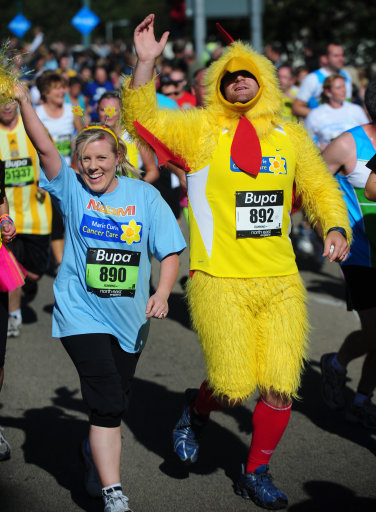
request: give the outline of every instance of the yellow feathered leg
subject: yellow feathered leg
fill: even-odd
[[[305,292],[299,275],[247,279],[217,278],[196,270],[188,285],[188,297],[193,324],[201,343],[206,363],[209,384],[217,397],[236,401],[245,399],[253,393],[257,386],[261,391],[274,390],[292,397],[296,396],[305,355],[306,337],[308,327],[305,303]]]

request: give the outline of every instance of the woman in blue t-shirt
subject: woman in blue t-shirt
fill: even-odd
[[[103,496],[105,504],[104,512],[120,512],[129,510],[127,497],[123,495],[120,480],[121,437],[120,426],[122,417],[127,407],[129,389],[140,353],[146,341],[151,317],[162,319],[168,314],[168,298],[177,276],[179,261],[178,255],[185,247],[184,239],[171,211],[158,192],[150,184],[118,175],[124,167],[129,167],[126,157],[126,147],[111,129],[104,125],[86,126],[78,135],[76,142],[76,153],[79,175],[72,170],[57,151],[32,107],[29,95],[22,87],[16,86],[15,93],[26,130],[39,155],[42,171],[40,185],[50,193],[63,216],[66,232],[66,239],[63,260],[54,284],[55,302],[53,317],[53,336],[60,337],[79,374],[82,394],[89,409],[90,428],[88,441],[83,443],[82,450],[86,467],[86,488],[91,496]],[[149,298],[150,262],[152,254],[161,262],[159,283],[155,293]]]

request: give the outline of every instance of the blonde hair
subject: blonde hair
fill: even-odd
[[[127,147],[123,140],[117,137],[116,133],[109,127],[102,128],[96,124],[92,124],[80,131],[76,139],[75,149],[77,161],[81,161],[83,153],[89,143],[99,140],[105,140],[109,142],[112,150],[115,155],[120,154],[119,160],[115,171],[117,175],[126,176],[130,173],[134,176],[139,179],[143,176],[143,172],[139,169],[130,164],[127,158]]]

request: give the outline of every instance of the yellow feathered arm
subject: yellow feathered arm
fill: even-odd
[[[310,138],[308,133],[302,125],[295,123],[285,123],[283,127],[291,139],[296,153],[296,168],[295,172],[296,194],[302,198],[302,205],[309,222],[314,226],[318,221],[321,224],[325,240],[328,229],[335,226],[341,227],[346,230],[348,243],[350,244],[352,239],[352,233],[349,221],[347,208],[341,192],[335,179],[329,172],[316,147]]]
[[[132,122],[137,121],[153,134],[175,154],[183,157],[191,169],[197,169],[201,159],[199,148],[206,132],[210,134],[210,130],[203,129],[207,123],[207,115],[203,110],[199,109],[180,110],[158,109],[154,81],[150,82],[136,90],[129,87],[131,78],[127,78],[124,82],[122,90],[122,122],[126,130],[130,133],[131,137],[138,140],[143,144],[145,143],[139,136]]]

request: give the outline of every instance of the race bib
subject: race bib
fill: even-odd
[[[5,176],[5,187],[19,187],[27,185],[34,183],[34,169],[31,158],[29,157],[19,159],[7,160],[4,162]]]
[[[64,156],[70,155],[71,153],[71,136],[69,135],[63,135],[56,138],[55,144],[59,153]]]
[[[282,232],[283,206],[283,190],[274,191],[244,191],[236,192],[236,238],[257,238],[273,236],[280,236]]]
[[[105,298],[121,297],[125,296],[130,297],[134,297],[137,283],[140,259],[141,252],[113,249],[89,248],[87,252],[86,265],[86,278],[87,290],[94,293],[99,296]]]

